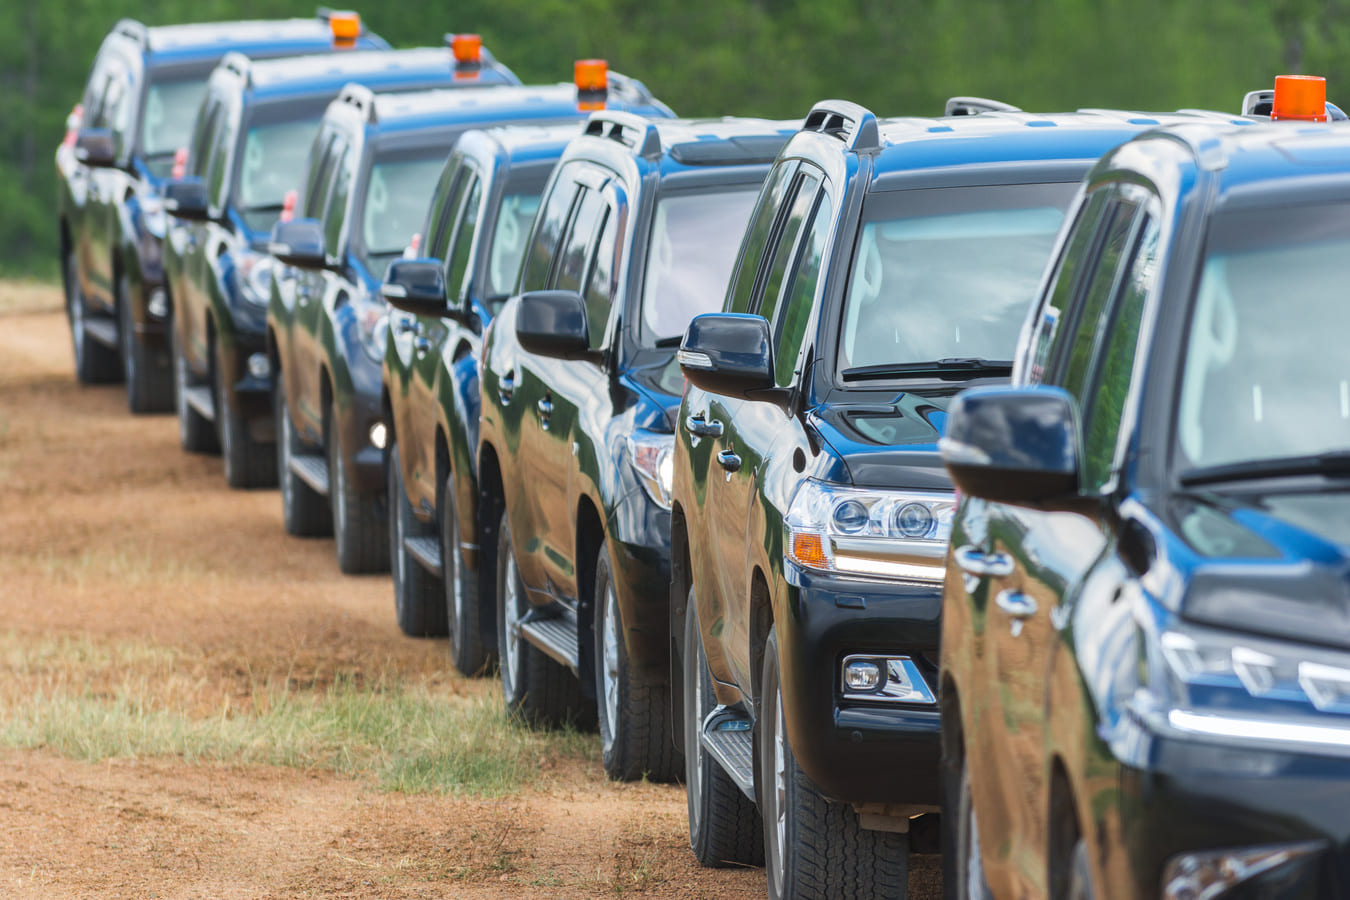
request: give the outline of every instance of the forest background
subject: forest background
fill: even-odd
[[[1030,110],[1062,110],[1087,106],[1158,110],[1198,106],[1236,111],[1246,90],[1270,86],[1281,72],[1326,75],[1330,100],[1350,102],[1350,0],[794,0],[455,0],[454,4],[387,0],[357,8],[368,26],[398,47],[439,44],[445,31],[473,31],[528,84],[569,80],[574,58],[605,57],[613,68],[640,79],[681,115],[802,116],[819,98],[836,97],[860,102],[880,115],[940,115],[945,98],[955,95],[987,95]],[[313,14],[315,5],[289,0],[3,0],[0,4],[0,274],[56,277],[55,177],[52,157],[100,42],[119,17],[133,16],[149,24]]]

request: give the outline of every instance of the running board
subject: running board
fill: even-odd
[[[520,623],[521,636],[556,661],[568,668],[579,677],[579,647],[576,621],[568,614],[563,614],[545,618],[527,619]]]
[[[754,781],[753,744],[752,722],[743,715],[724,706],[719,706],[710,713],[704,722],[701,737],[702,746],[750,800],[756,801]]]
[[[321,496],[327,497],[330,491],[327,464],[324,456],[319,454],[294,454],[290,456],[288,466],[291,472],[312,489]]]
[[[86,317],[84,323],[84,329],[86,337],[91,338],[100,344],[115,350],[120,349],[118,329],[117,324],[111,318]]]
[[[438,579],[443,577],[442,559],[439,541],[437,537],[425,536],[421,537],[404,537],[403,546],[406,552],[425,570]]]
[[[211,389],[206,386],[185,387],[184,394],[187,405],[204,419],[214,422],[216,417]]]

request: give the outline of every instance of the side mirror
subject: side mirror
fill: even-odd
[[[284,265],[310,269],[319,269],[325,266],[324,238],[321,224],[316,219],[303,218],[274,224],[267,251]]]
[[[948,411],[945,436],[938,441],[942,459],[960,492],[992,501],[1032,506],[1074,497],[1078,494],[1080,461],[1077,414],[1072,396],[1058,387],[997,387],[972,388],[957,395]]]
[[[418,316],[433,317],[445,316],[447,309],[447,302],[443,264],[438,260],[431,258],[394,259],[390,264],[381,288],[381,295],[392,307]]]
[[[516,313],[516,336],[521,347],[529,352],[544,356],[568,359],[587,357],[591,353],[587,312],[582,297],[575,291],[554,290],[529,292],[522,295]]]
[[[206,187],[199,177],[189,177],[169,182],[164,189],[164,204],[166,212],[178,218],[191,221],[208,221],[210,216]]]
[[[83,128],[77,134],[74,147],[75,158],[80,162],[91,167],[111,168],[117,165],[115,144],[112,132],[105,128]]]
[[[712,313],[694,317],[687,328],[678,356],[680,367],[687,380],[702,390],[739,399],[769,399],[765,394],[774,390],[774,366],[769,323],[762,316],[728,313]]]

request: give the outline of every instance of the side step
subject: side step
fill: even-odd
[[[520,623],[521,636],[559,663],[567,667],[575,674],[579,674],[579,654],[578,631],[575,619],[568,612],[561,615],[532,619],[528,618]]]
[[[115,350],[120,349],[118,327],[114,319],[90,316],[85,316],[84,327],[86,337],[91,338],[100,344]]]
[[[439,538],[430,536],[414,537],[404,537],[403,545],[406,552],[421,566],[436,578],[443,578],[443,570]]]
[[[742,714],[720,705],[710,713],[704,722],[701,738],[702,746],[726,772],[747,797],[755,801],[752,722]]]
[[[211,389],[207,386],[194,386],[185,389],[185,398],[188,406],[204,419],[214,422],[215,418],[214,402]]]
[[[289,469],[293,473],[318,494],[325,497],[329,496],[329,482],[327,465],[324,456],[317,454],[292,454],[289,459]]]

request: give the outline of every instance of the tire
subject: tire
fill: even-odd
[[[633,781],[644,777],[652,781],[672,783],[683,770],[683,762],[671,732],[671,698],[668,684],[653,680],[630,663],[607,547],[602,539],[595,567],[593,604],[594,616],[594,673],[603,764],[606,774],[613,780]]]
[[[449,635],[449,644],[452,661],[458,671],[467,676],[482,675],[489,669],[495,654],[489,650],[483,637],[478,576],[464,565],[460,546],[456,496],[453,473],[446,476],[439,505],[441,553],[443,575],[442,581]]]
[[[167,373],[163,371],[157,354],[150,352],[143,342],[137,338],[130,302],[129,281],[125,275],[119,275],[117,285],[118,330],[124,379],[129,410],[137,414],[168,412],[173,409],[173,385]]]
[[[114,383],[121,378],[121,363],[115,350],[89,339],[85,326],[88,312],[80,286],[77,256],[73,251],[66,256],[66,304],[68,319],[71,330],[75,372],[78,381],[83,384],[101,384]]]
[[[185,451],[199,453],[214,453],[220,450],[213,422],[200,415],[186,400],[186,391],[191,386],[191,378],[178,331],[175,326],[171,331],[171,351],[174,379],[175,406],[178,423],[180,443]]]
[[[685,663],[683,667],[683,720],[685,777],[691,850],[702,866],[713,868],[740,865],[760,866],[764,864],[763,830],[758,809],[717,762],[703,748],[700,737],[704,720],[717,704],[698,625],[692,587],[688,593],[684,631]]]
[[[846,804],[829,802],[796,763],[785,733],[776,631],[771,628],[764,654],[758,752],[760,805],[763,821],[769,898],[889,898],[903,900],[907,896],[909,834],[864,830],[856,813]]]
[[[589,711],[580,691],[580,683],[569,671],[519,635],[517,628],[520,620],[530,608],[515,558],[508,514],[503,512],[498,530],[496,585],[498,645],[500,657],[499,674],[508,714],[515,715],[536,726],[551,727],[583,721]]]
[[[274,487],[277,483],[276,456],[272,447],[254,440],[250,433],[248,420],[229,404],[218,336],[212,346],[212,363],[211,368],[217,436],[224,464],[224,473],[227,484],[232,488],[243,489]]]
[[[331,517],[339,569],[345,574],[365,574],[387,572],[390,566],[391,541],[389,529],[390,521],[378,495],[364,494],[357,490],[349,477],[346,458],[342,450],[336,427],[336,404],[330,402],[325,440],[329,478]]]
[[[445,607],[439,582],[404,548],[404,538],[418,535],[425,530],[416,520],[402,482],[398,444],[391,443],[387,462],[386,483],[389,517],[386,527],[393,579],[396,615],[401,632],[412,637],[440,637],[446,634]]]
[[[984,876],[968,767],[963,756],[960,766],[960,773],[955,792],[955,830],[952,855],[954,863],[945,873],[951,876],[944,879],[947,885],[945,892],[948,900],[991,900],[991,895]]]
[[[278,480],[282,500],[284,526],[287,533],[299,537],[322,537],[332,533],[331,513],[327,499],[318,493],[292,471],[290,465],[291,457],[301,449],[300,441],[290,417],[284,382],[279,371],[273,385],[272,395],[275,425]]]

